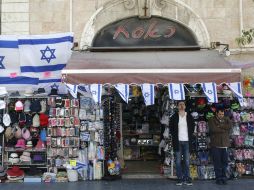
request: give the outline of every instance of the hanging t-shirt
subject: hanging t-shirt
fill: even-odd
[[[186,141],[190,140],[188,138],[188,134],[187,119],[187,114],[185,111],[185,115],[182,117],[183,116],[179,115],[178,132],[178,137],[179,141]]]

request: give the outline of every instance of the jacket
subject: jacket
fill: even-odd
[[[176,151],[174,152],[179,151],[179,145],[178,132],[179,114],[177,111],[170,119],[170,121],[169,126],[172,134],[172,138],[173,150]],[[187,119],[188,134],[189,144],[189,149],[192,150],[193,135],[195,126],[194,120],[192,116],[191,116],[188,112],[186,117]]]
[[[229,147],[230,145],[230,140],[229,134],[232,126],[232,122],[231,121],[228,117],[224,117],[224,118],[220,120],[215,116],[209,120],[208,123],[210,135],[210,143],[211,147]]]

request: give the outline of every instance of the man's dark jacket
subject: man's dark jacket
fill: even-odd
[[[178,132],[179,114],[177,111],[170,119],[170,121],[169,125],[172,135],[173,150],[176,152],[177,151],[179,151],[179,145]],[[194,133],[195,123],[193,118],[188,112],[186,118],[187,119],[188,135],[189,143],[189,147],[191,151],[192,149],[193,133]]]

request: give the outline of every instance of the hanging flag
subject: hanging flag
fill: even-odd
[[[155,92],[154,88],[154,84],[150,84],[144,83],[146,84],[142,84],[141,87],[142,92],[144,99],[145,103],[147,106],[152,105],[155,103],[154,99],[155,97],[154,92]]]
[[[72,53],[71,49],[73,46],[73,33],[60,33],[62,34],[38,35],[20,36],[18,40],[18,44],[20,55],[20,69],[23,76],[36,77],[40,79],[46,80],[48,78],[52,79],[53,78],[57,79],[54,75],[58,75],[61,70],[65,67]]]
[[[77,93],[78,85],[74,85],[72,84],[66,83],[67,88],[71,95],[75,98],[77,98]]]
[[[227,83],[228,87],[232,90],[237,97],[240,105],[243,106],[243,98],[241,84],[240,82],[236,82],[232,83]]]
[[[168,86],[169,93],[170,99],[175,100],[185,100],[185,93],[183,84],[171,83],[169,83]]]
[[[208,102],[212,103],[216,103],[218,102],[217,91],[216,84],[212,82],[210,83],[202,83],[202,87],[205,94],[207,96]]]
[[[58,94],[68,94],[68,90],[66,85],[63,83],[62,83],[61,79],[49,79],[45,80],[38,80],[40,81],[38,85],[37,84],[36,88],[44,88],[46,92],[47,93],[49,94],[50,93],[52,89],[57,89]]]
[[[90,91],[95,102],[100,104],[101,102],[102,89],[102,85],[100,84],[91,84],[90,87]]]
[[[90,96],[91,93],[89,87],[89,85],[85,84],[79,84],[78,87],[78,92],[83,95],[86,96],[89,94]]]
[[[122,84],[120,83],[113,86],[117,89],[117,90],[122,99],[127,103],[128,103],[129,95],[129,85],[127,84]]]

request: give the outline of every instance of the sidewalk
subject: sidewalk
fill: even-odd
[[[229,181],[227,186],[220,186],[215,184],[214,181],[194,181],[194,185],[189,187],[190,186],[183,186],[181,187],[175,186],[175,181],[171,180],[163,179],[123,179],[125,180],[109,181],[90,181],[70,183],[55,183],[51,184],[39,183],[24,183],[16,184],[18,183],[8,184],[0,184],[0,188],[6,190],[43,190],[47,189],[54,190],[169,190],[180,189],[207,190],[205,189],[214,190],[222,189],[225,190],[254,190],[254,179],[244,179]]]

